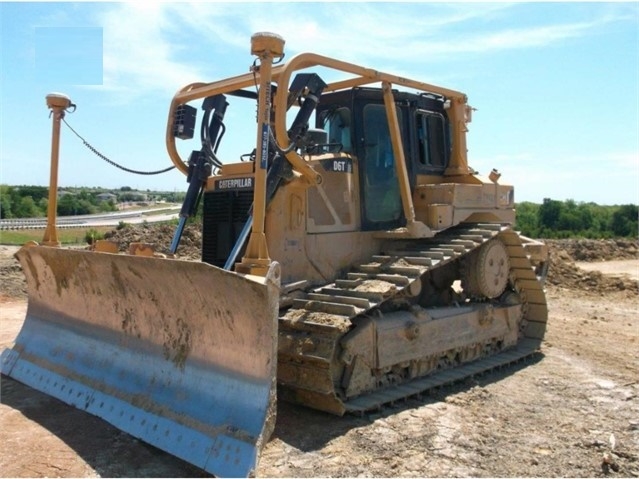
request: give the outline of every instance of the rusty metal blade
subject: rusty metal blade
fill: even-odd
[[[26,319],[13,348],[2,353],[2,373],[65,402],[102,418],[124,431],[218,476],[246,476],[254,471],[261,446],[268,439],[274,424],[279,284],[278,265],[274,264],[266,278],[245,277],[204,263],[33,246],[22,248],[17,254],[27,278],[29,302]]]

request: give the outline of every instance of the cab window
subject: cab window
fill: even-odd
[[[424,168],[442,170],[446,168],[448,160],[446,149],[445,121],[442,115],[436,113],[424,111],[418,111],[416,115],[418,151],[418,158],[420,165]]]
[[[334,110],[326,111],[323,128],[328,132],[328,142],[333,145],[341,145],[341,151],[348,153],[352,153],[353,148],[351,138],[351,112],[349,108],[341,107]]]

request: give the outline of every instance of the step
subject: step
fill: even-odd
[[[297,299],[293,301],[293,308],[307,310],[305,311],[319,312],[344,316],[351,317],[355,316],[361,312],[361,308],[357,308],[353,305],[321,301],[317,301],[304,299]]]
[[[347,289],[343,289],[327,287],[323,287],[325,288],[321,288],[321,292],[328,295],[332,295],[347,296],[355,298],[362,298],[367,300],[373,303],[378,304],[384,300],[384,294],[382,293],[370,291],[363,291]]]
[[[306,299],[311,300],[328,302],[353,305],[359,308],[367,309],[371,306],[369,301],[364,298],[360,298],[349,296],[344,296],[333,294],[309,293]]]

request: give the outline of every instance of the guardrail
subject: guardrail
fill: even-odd
[[[125,219],[138,218],[143,218],[143,214],[137,212],[114,217],[105,215],[90,217],[57,218],[56,228],[63,229],[87,227],[88,228],[98,227],[117,226],[117,224]],[[10,219],[0,220],[0,230],[8,231],[13,230],[36,229],[45,229],[47,225],[47,218],[33,218],[31,219]],[[178,217],[178,212],[173,215],[157,215],[158,219],[151,216],[144,217],[143,221],[138,221],[141,223],[145,222],[150,223],[159,222]]]
[[[46,223],[42,224],[18,225],[12,226],[0,225],[0,231],[11,231],[15,230],[36,229],[40,229],[44,230],[46,227]],[[103,224],[99,223],[93,223],[89,225],[85,223],[79,223],[77,224],[60,224],[56,225],[56,229],[70,229],[85,226],[88,228],[114,226],[113,223],[107,223]]]

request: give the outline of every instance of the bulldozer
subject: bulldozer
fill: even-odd
[[[464,93],[312,53],[301,53],[284,62],[284,38],[262,31],[251,36],[251,53],[255,58],[247,73],[208,83],[192,83],[179,90],[170,102],[165,141],[173,165],[187,177],[188,188],[171,245],[162,253],[138,244],[123,254],[109,241],[97,241],[91,249],[61,248],[54,228],[60,120],[72,104],[64,94],[50,94],[46,101],[53,114],[53,131],[49,221],[42,244],[27,244],[16,253],[28,282],[28,311],[14,346],[2,353],[2,373],[103,419],[128,433],[219,477],[254,475],[261,449],[273,431],[278,398],[337,415],[361,414],[533,355],[543,340],[548,314],[543,288],[549,257],[546,245],[516,233],[514,191],[494,168],[486,177],[468,166],[466,136],[473,112]],[[236,161],[221,161],[218,149],[226,131],[225,115],[236,102],[250,102],[257,111],[248,120],[255,139]],[[185,225],[201,206],[202,236],[201,261],[180,260],[180,241]],[[197,101],[201,101],[200,144],[185,157],[183,145],[197,141]]]

